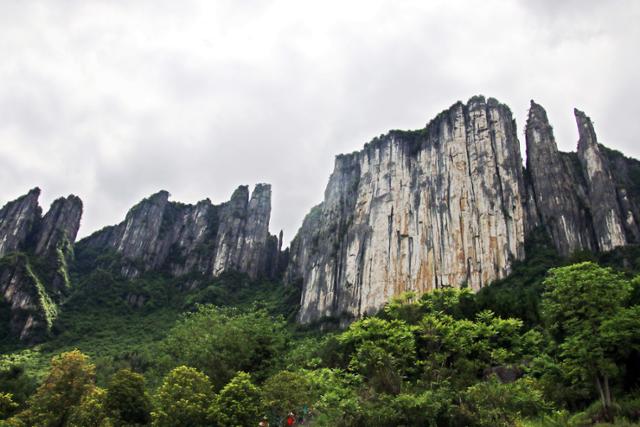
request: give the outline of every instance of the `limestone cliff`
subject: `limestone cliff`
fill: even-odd
[[[422,292],[446,286],[467,286],[476,290],[508,274],[513,261],[525,257],[524,244],[527,233],[542,225],[561,254],[567,255],[580,250],[604,251],[638,241],[639,170],[634,162],[599,145],[591,122],[587,116],[576,109],[579,138],[577,153],[559,153],[545,110],[532,101],[526,128],[527,168],[523,169],[516,127],[509,108],[495,100],[473,97],[465,104],[458,102],[431,121],[424,129],[410,132],[394,131],[375,139],[358,152],[338,156],[322,202],[307,215],[291,246],[291,260],[285,277],[288,283],[301,283],[302,295],[299,321],[306,323],[328,316],[355,317],[378,310],[389,298],[407,290]]]
[[[0,211],[0,294],[9,312],[9,329],[13,335],[24,341],[34,341],[43,338],[51,327],[57,313],[57,304],[69,291],[69,284],[67,264],[71,257],[73,244],[79,227],[82,210],[82,202],[75,196],[57,199],[51,206],[50,210],[42,218],[38,200],[40,190],[36,187],[26,195],[6,204]]]
[[[260,276],[271,276],[275,273],[279,250],[276,236],[270,236],[268,229],[271,209],[271,187],[267,184],[258,184],[250,196],[248,186],[240,186],[226,203],[215,205],[208,199],[189,205],[169,201],[169,192],[161,191],[140,202],[128,212],[124,221],[118,225],[104,228],[78,243],[77,250],[80,257],[86,251],[103,252],[112,252],[121,257],[121,273],[124,277],[133,278],[146,271],[164,271],[176,276],[194,273],[216,276],[225,271],[237,271],[246,273],[253,278]]]
[[[533,189],[538,217],[534,220],[544,226],[559,252],[566,256],[580,250],[605,251],[639,241],[640,231],[638,224],[638,205],[640,194],[627,190],[639,186],[638,177],[630,174],[638,162],[611,151],[599,144],[591,121],[583,112],[574,109],[579,137],[577,153],[563,153],[558,151],[552,131],[543,108],[532,101],[526,128],[527,160],[527,175]]]
[[[323,316],[360,315],[377,310],[392,296],[411,289],[420,293],[441,287],[466,285],[475,290],[509,273],[512,260],[524,257],[524,240],[525,236],[523,200],[525,196],[522,162],[514,121],[508,108],[494,100],[475,96],[467,104],[457,103],[437,117],[422,130],[411,132],[393,131],[372,141],[362,151],[337,157],[323,203],[311,211],[291,246],[291,263],[287,275],[289,281],[302,280],[303,290],[299,320],[307,323]]]

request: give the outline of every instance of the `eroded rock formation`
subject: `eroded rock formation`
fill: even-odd
[[[215,205],[208,199],[189,205],[169,201],[169,192],[161,191],[140,202],[129,211],[124,221],[116,226],[107,227],[80,241],[77,249],[79,253],[87,250],[101,252],[111,251],[122,258],[121,272],[124,277],[133,278],[146,271],[161,270],[177,276],[195,272],[215,277],[225,271],[237,271],[246,273],[253,278],[260,276],[272,276],[277,268],[278,249],[278,238],[270,235],[268,230],[271,208],[271,187],[267,184],[257,184],[250,197],[248,186],[240,186],[226,203]]]
[[[38,204],[40,189],[34,188],[26,195],[6,204],[0,211],[0,294],[9,312],[9,331],[23,341],[33,341],[43,338],[51,326],[57,314],[57,303],[69,292],[69,283],[67,266],[79,226],[82,212],[82,202],[75,196],[57,199],[43,218],[42,211]]]
[[[459,102],[439,115],[423,129],[411,132],[393,131],[370,142],[360,152],[338,156],[321,204],[311,210],[291,245],[291,260],[286,276],[287,282],[301,282],[303,292],[299,320],[306,323],[328,316],[355,317],[378,310],[391,297],[407,290],[422,292],[446,286],[467,286],[476,290],[508,274],[513,261],[524,257],[524,243],[527,233],[541,226],[547,231],[560,253],[567,255],[580,250],[606,251],[638,240],[638,204],[636,176],[637,162],[611,154],[599,144],[589,117],[575,110],[579,133],[578,153],[559,153],[545,110],[532,102],[526,129],[527,168],[523,169],[515,123],[508,107],[494,100],[474,96],[466,105]]]

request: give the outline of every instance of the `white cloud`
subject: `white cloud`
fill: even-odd
[[[237,185],[271,181],[274,192],[272,231],[282,228],[290,240],[310,207],[321,200],[335,154],[356,150],[373,137],[392,128],[417,128],[457,100],[480,93],[500,99],[513,108],[521,137],[530,98],[546,106],[561,149],[573,150],[577,136],[571,110],[576,105],[593,117],[601,142],[639,158],[640,150],[635,140],[640,131],[636,101],[640,95],[638,58],[640,4],[632,0],[556,2],[452,1],[231,1],[22,1],[6,0],[0,4],[0,176],[0,201],[8,201],[35,185],[42,186],[44,204],[63,194],[76,193],[86,202],[81,235],[121,220],[127,209],[141,198],[163,187],[177,200],[192,202],[209,196],[215,203],[226,200]]]

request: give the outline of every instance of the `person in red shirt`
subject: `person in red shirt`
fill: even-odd
[[[295,416],[293,412],[290,412],[288,416],[286,422],[288,427],[289,426],[293,426],[295,423]]]

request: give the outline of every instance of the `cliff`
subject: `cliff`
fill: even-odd
[[[526,129],[527,167],[523,169],[515,122],[508,107],[493,99],[474,97],[466,104],[459,102],[440,114],[423,129],[416,131],[392,131],[366,144],[362,151],[336,157],[335,167],[325,191],[324,201],[309,212],[291,245],[291,260],[285,279],[291,283],[301,283],[302,293],[299,321],[306,323],[328,316],[355,317],[378,310],[389,298],[404,291],[424,292],[446,286],[480,288],[509,274],[512,262],[525,257],[524,244],[527,233],[540,226],[546,230],[560,253],[567,255],[580,250],[604,251],[638,241],[638,197],[626,187],[637,181],[636,169],[628,158],[606,154],[607,150],[598,143],[590,119],[580,111],[575,111],[579,134],[578,153],[559,153],[545,110],[532,102]],[[624,166],[611,167],[616,162]]]
[[[0,294],[8,310],[9,332],[23,341],[36,341],[43,338],[49,331],[57,314],[57,305],[68,292],[70,287],[67,264],[72,258],[72,246],[78,230],[82,213],[82,201],[73,195],[55,200],[47,213],[42,217],[42,209],[38,206],[39,188],[34,188],[26,195],[6,204],[0,211]]]
[[[250,197],[248,186],[240,186],[227,202],[215,206],[208,198],[193,205],[169,202],[169,192],[161,191],[143,200],[131,209],[123,222],[118,225],[104,228],[79,242],[76,249],[79,257],[87,253],[114,253],[120,257],[120,273],[127,278],[133,278],[147,271],[163,271],[175,276],[197,273],[214,277],[225,271],[237,271],[246,273],[253,278],[260,276],[272,277],[277,273],[280,243],[277,237],[270,235],[268,230],[271,208],[271,187],[267,184],[257,184]]]

